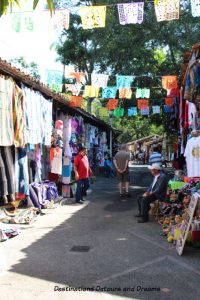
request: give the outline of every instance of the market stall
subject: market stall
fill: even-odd
[[[200,43],[193,45],[190,55],[186,54],[184,57],[184,62],[181,69],[182,71],[179,82],[179,89],[171,93],[173,100],[173,105],[176,107],[175,114],[173,114],[173,123],[177,125],[179,121],[177,137],[173,137],[172,152],[172,156],[174,171],[174,178],[169,183],[169,188],[167,197],[165,202],[161,204],[159,222],[162,227],[162,235],[167,237],[168,242],[173,242],[176,246],[178,254],[182,255],[185,243],[187,242],[196,247],[200,247],[200,121],[200,67],[199,63],[200,51]]]
[[[37,80],[17,69],[4,61],[0,60],[0,221],[3,220],[9,223],[17,223],[17,212],[16,207],[23,202],[29,207],[29,216],[22,216],[27,220],[31,221],[31,214],[34,217],[41,209],[52,207],[61,197],[70,197],[72,192],[71,188],[74,183],[73,172],[73,160],[78,151],[78,147],[82,144],[87,145],[90,164],[93,169],[104,160],[104,154],[108,148],[110,130],[113,130],[108,124],[92,115],[79,108],[70,107],[64,95],[55,92]],[[12,206],[15,211],[15,215],[11,219],[6,209]]]

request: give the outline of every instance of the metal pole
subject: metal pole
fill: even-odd
[[[112,129],[110,129],[110,156],[112,159]]]
[[[112,111],[110,111],[110,116],[109,114],[110,120],[110,124],[111,128],[110,129],[110,156],[112,159]]]

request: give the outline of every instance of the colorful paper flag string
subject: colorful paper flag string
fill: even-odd
[[[108,117],[108,109],[104,107],[100,107],[102,108],[99,108],[99,116],[104,117]]]
[[[153,115],[154,114],[160,114],[160,106],[152,106]]]
[[[164,112],[167,113],[171,113],[172,111],[172,107],[165,105],[164,105],[163,109],[164,107]]]
[[[143,21],[144,7],[144,3],[142,2],[136,2],[134,3],[118,4],[118,7],[119,21],[121,25],[130,24],[141,24]]]
[[[113,113],[114,117],[123,117],[124,115],[124,108],[116,108]]]
[[[67,77],[71,78],[75,78],[77,83],[82,83],[84,84],[86,82],[85,73],[81,72],[71,72],[69,73],[68,73]]]
[[[132,107],[128,109],[128,116],[136,116],[137,114],[137,107]]]
[[[137,101],[137,105],[138,109],[147,108],[148,106],[148,100],[140,99],[138,100]]]
[[[95,87],[87,85],[85,85],[84,95],[83,96],[85,97],[98,98],[99,94],[99,87]]]
[[[165,104],[166,106],[170,106],[170,108],[173,104],[173,98],[165,98]]]
[[[191,0],[191,12],[193,17],[199,17],[200,15],[200,0]]]
[[[109,101],[108,101],[106,106],[109,110],[113,110],[117,107],[118,103],[118,99],[109,99]]]
[[[141,115],[145,116],[148,115],[149,115],[149,107],[144,107],[142,108],[141,109]]]
[[[33,17],[33,13],[31,12],[26,12],[22,14],[20,13],[12,13],[11,15],[12,21],[11,25],[13,30],[17,32],[28,31],[30,32],[33,31],[34,25]]]
[[[107,98],[107,99],[111,98],[115,98],[117,93],[117,87],[105,87],[107,88],[103,88],[102,91],[102,98]]]
[[[136,91],[136,98],[150,98],[150,89],[146,88],[140,89],[141,88],[137,88]]]
[[[61,71],[53,70],[46,70],[45,73],[46,79],[46,83],[49,84],[62,84],[62,73]]]
[[[119,89],[119,98],[125,99],[123,98],[130,99],[131,99],[132,95],[132,90],[128,88],[121,88],[123,89]]]
[[[93,73],[92,72],[91,77],[92,86],[99,87],[103,87],[103,88],[107,87],[107,84],[109,76],[108,75],[100,74],[95,74]]]
[[[118,75],[116,76],[117,88],[130,88],[133,81],[134,76],[133,78],[133,76],[128,76]]]
[[[81,17],[83,29],[89,29],[96,28],[105,27],[106,13],[106,6],[85,6],[87,7],[82,7],[79,11],[79,13]]]
[[[49,84],[49,87],[54,90],[54,91],[59,93],[62,92],[62,84],[51,83],[53,84]]]
[[[80,93],[82,86],[82,85],[77,83],[75,84],[65,84],[65,86],[66,92],[70,92],[74,95],[78,96]]]
[[[163,89],[170,90],[178,87],[177,78],[177,76],[162,76],[162,85]]]
[[[71,96],[70,102],[70,106],[73,107],[81,107],[83,103],[83,98],[79,96]]]
[[[155,11],[157,19],[158,22],[163,21],[167,21],[175,19],[179,19],[179,12],[180,0],[154,0]]]
[[[62,31],[63,29],[67,30],[69,29],[70,17],[70,11],[67,9],[61,9],[57,10],[56,8],[54,15],[53,13],[52,19],[54,26],[54,30],[58,31]]]

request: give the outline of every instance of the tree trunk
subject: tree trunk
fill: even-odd
[[[168,44],[171,57],[172,61],[176,71],[176,75],[178,76],[179,74],[179,70],[174,54],[173,47],[169,44]]]

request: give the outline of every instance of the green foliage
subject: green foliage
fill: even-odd
[[[1,0],[0,9],[0,17],[4,14],[6,14],[9,8],[10,7],[14,6],[18,6],[20,9],[21,5],[20,5],[22,1],[18,0]],[[54,8],[54,1],[52,0],[47,0],[47,5],[51,13],[52,13],[52,12]],[[35,9],[36,8],[39,1],[42,1],[40,0],[32,0],[33,4],[33,9]]]
[[[40,80],[40,77],[38,69],[38,64],[34,62],[32,62],[29,64],[26,62],[24,57],[17,57],[12,59],[9,61],[15,65],[16,65],[23,69],[22,70],[26,71],[34,77],[35,79]]]
[[[151,90],[150,105],[163,105],[166,92],[161,89],[161,76],[166,75],[179,75],[182,58],[183,53],[191,49],[192,45],[200,40],[200,22],[191,15],[190,8],[186,6],[180,10],[180,19],[171,21],[157,22],[153,2],[145,2],[144,12],[145,10],[144,21],[142,24],[132,24],[123,26],[119,24],[117,6],[108,6],[106,16],[106,27],[89,30],[82,30],[80,17],[76,14],[71,15],[70,26],[69,30],[63,32],[57,51],[59,59],[63,64],[69,65],[74,65],[76,71],[83,71],[88,73],[88,77],[87,84],[90,84],[90,73],[106,73],[112,75],[135,75],[136,78],[133,84],[133,88],[140,87],[149,87]],[[123,130],[122,138],[124,141],[140,137],[154,133],[162,133],[168,129],[167,126],[168,122],[163,122],[164,114],[159,115],[152,115],[148,117],[129,117],[125,116],[120,119],[113,119],[113,125],[118,129]],[[127,100],[120,101],[120,106],[126,109],[132,106],[136,106],[136,99],[132,99],[131,101]],[[97,0],[95,1],[78,1],[83,5],[103,5],[106,1]],[[111,75],[108,85],[115,85],[115,77]],[[63,2],[66,8],[68,3],[70,5],[69,1],[58,0],[60,6]],[[108,4],[116,4],[120,2],[116,0],[110,0]],[[95,114],[96,110],[92,108],[92,112]],[[119,3],[126,3],[127,1],[122,1]],[[105,121],[109,121],[109,119],[104,118]]]
[[[147,136],[153,134],[157,134],[162,135],[163,133],[163,128],[162,124],[158,123],[153,123],[151,119],[151,117],[145,117],[141,116],[137,115],[139,116],[130,117],[126,117],[117,119],[118,118],[113,118],[113,124],[114,128],[124,131],[123,132],[119,138],[119,142],[124,143]]]

